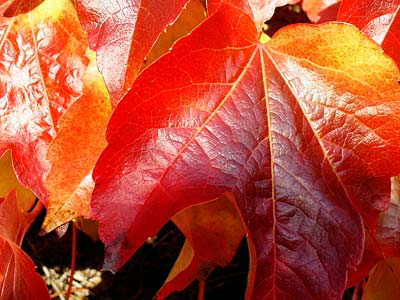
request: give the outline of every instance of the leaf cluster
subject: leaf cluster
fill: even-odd
[[[349,0],[276,0],[272,1],[236,0],[145,0],[141,1],[93,0],[42,0],[36,1],[6,0],[0,7],[0,299],[50,299],[47,290],[30,259],[20,248],[25,232],[44,206],[47,212],[41,232],[57,231],[61,235],[72,220],[85,232],[84,219],[99,222],[99,236],[105,247],[104,268],[115,272],[121,268],[149,236],[153,236],[171,219],[185,236],[185,243],[166,281],[155,297],[162,299],[196,281],[200,282],[199,299],[203,298],[204,281],[216,266],[226,266],[232,259],[242,239],[246,238],[250,257],[246,299],[302,300],[339,300],[348,286],[362,287],[361,299],[398,299],[399,289],[395,277],[400,271],[399,218],[400,176],[400,72],[400,1],[364,0],[356,4]],[[264,31],[276,8],[285,4],[293,10],[304,10],[312,24],[294,24],[284,27],[269,38]],[[369,279],[365,287],[361,284],[368,275]]]

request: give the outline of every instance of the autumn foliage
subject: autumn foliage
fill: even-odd
[[[105,247],[104,269],[115,271],[120,269],[149,236],[153,236],[171,219],[186,237],[186,242],[164,285],[155,297],[162,299],[198,280],[202,284],[216,266],[226,266],[232,259],[243,237],[247,240],[250,259],[246,295],[248,300],[340,300],[345,290],[369,277],[361,299],[399,299],[400,289],[394,275],[400,272],[400,218],[399,214],[400,174],[400,1],[364,0],[274,1],[234,0],[145,0],[141,1],[83,0],[7,0],[0,3],[0,299],[50,299],[45,284],[35,270],[33,263],[20,247],[27,229],[44,205],[47,210],[41,233],[56,230],[61,235],[69,222],[85,218],[99,222],[99,236]],[[299,4],[314,24],[294,24],[281,29],[271,37],[263,33],[264,25],[274,14],[275,7]]]

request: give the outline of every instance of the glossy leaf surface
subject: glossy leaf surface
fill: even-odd
[[[382,46],[386,53],[388,53],[400,66],[400,1],[398,0],[387,1],[383,0],[364,0],[355,2],[350,0],[343,0],[338,15],[338,20],[341,21],[348,22],[358,27],[361,31],[365,33]]]
[[[82,93],[82,77],[88,61],[84,54],[87,46],[85,36],[79,25],[74,8],[69,0],[60,1],[46,1],[28,13],[9,18],[0,17],[0,116],[0,154],[11,148],[15,168],[19,181],[24,185],[32,189],[41,200],[46,201],[47,193],[44,187],[43,181],[49,167],[46,158],[47,147],[57,131],[57,123],[59,118],[65,111]]]
[[[160,33],[170,24],[175,20],[188,0],[167,1],[163,0],[124,1],[118,0],[91,0],[87,1],[77,0],[76,5],[82,25],[88,33],[90,47],[97,52],[98,65],[115,105],[131,86],[138,73],[141,68],[146,57]]]
[[[215,199],[228,192],[233,194],[245,223],[251,247],[251,261],[248,294],[253,299],[340,299],[345,285],[346,271],[359,263],[363,242],[363,229],[358,210],[366,223],[375,226],[377,214],[388,206],[390,195],[390,176],[400,172],[400,152],[398,147],[400,134],[398,71],[392,60],[382,54],[381,49],[350,25],[336,24],[292,26],[279,32],[265,46],[259,43],[253,21],[236,8],[222,4],[219,10],[187,37],[177,42],[171,52],[144,71],[114,112],[107,131],[108,145],[93,172],[96,183],[92,203],[92,216],[100,222],[100,236],[106,245],[105,268],[116,270],[126,261],[148,236],[153,236],[167,220],[186,207]]]

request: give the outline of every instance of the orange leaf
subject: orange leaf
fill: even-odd
[[[396,300],[400,299],[400,258],[392,258],[390,259],[384,260],[378,263],[375,267],[370,273],[368,279],[363,295],[362,300]]]
[[[15,175],[14,171],[12,167],[11,155],[10,151],[6,151],[0,159],[0,198],[6,198],[11,190],[16,190],[16,196],[18,200],[18,207],[24,211],[30,210],[34,204],[36,197],[31,190],[24,188],[18,181]]]
[[[46,218],[43,224],[43,230],[47,232],[80,216],[90,219],[90,199],[94,184],[91,174],[98,157],[106,145],[105,134],[107,124],[111,114],[111,104],[108,93],[100,73],[97,68],[94,51],[88,50],[87,54],[91,59],[83,80],[84,85],[83,94],[70,108],[59,121],[59,130],[55,138],[50,145],[47,157],[52,166],[45,183],[50,195]]]
[[[365,33],[375,41],[382,46],[385,52],[391,56],[397,63],[400,67],[400,0],[394,0],[389,1],[385,0],[363,0],[357,1],[357,5],[353,0],[343,0],[339,11],[338,18],[339,21],[348,22],[358,27],[361,31]]]

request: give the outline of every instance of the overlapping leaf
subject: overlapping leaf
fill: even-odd
[[[386,53],[388,53],[400,66],[400,1],[398,0],[391,1],[379,0],[365,0],[356,2],[347,0],[343,0],[338,15],[338,20],[341,21],[348,22],[358,27],[361,31],[365,33],[382,46]]]
[[[186,240],[179,256],[166,281],[157,294],[157,299],[163,299],[174,291],[179,291],[185,288],[195,280],[204,281],[216,266],[226,266],[233,258],[244,235],[243,225],[239,215],[237,209],[228,196],[223,198],[207,203],[191,207],[184,210],[174,216],[173,221],[185,236]]]
[[[242,10],[250,16],[253,17],[255,23],[259,28],[267,20],[271,19],[274,13],[275,8],[289,4],[296,4],[301,2],[302,8],[306,12],[308,17],[312,22],[317,23],[328,21],[332,21],[336,19],[337,13],[339,8],[340,0],[271,0],[258,1],[254,0],[242,0],[238,1],[230,0],[209,0],[207,2],[209,14],[211,14],[216,11],[221,3],[229,4]]]
[[[88,31],[90,47],[97,52],[99,69],[103,75],[106,85],[110,92],[112,97],[113,103],[116,104],[129,88],[136,77],[147,55],[160,33],[170,24],[175,20],[188,0],[167,1],[161,0],[128,1],[114,0],[93,0],[87,1],[77,0],[76,4],[82,25]]]
[[[46,179],[45,185],[49,193],[49,204],[47,208],[47,214],[43,226],[44,231],[48,232],[69,221],[80,216],[90,218],[89,203],[94,185],[92,178],[92,170],[100,153],[106,147],[105,131],[111,112],[111,104],[108,93],[101,76],[97,68],[94,53],[90,53],[91,61],[84,75],[83,80],[84,85],[83,94],[59,120],[59,131],[49,147],[47,157],[52,166]]]
[[[241,10],[247,14],[252,17],[254,22],[259,29],[261,29],[261,26],[265,21],[270,19],[274,13],[276,7],[283,6],[289,3],[291,1],[289,0],[240,0],[207,0],[207,7],[209,14],[214,13],[222,3],[230,5],[237,8]]]
[[[248,293],[254,299],[340,299],[345,285],[346,270],[355,267],[360,259],[363,241],[363,228],[357,211],[362,214],[365,223],[374,226],[377,214],[388,206],[390,191],[390,176],[400,172],[398,143],[400,137],[398,70],[389,58],[384,56],[379,48],[353,27],[345,24],[329,24],[318,26],[294,26],[281,31],[265,46],[259,43],[253,21],[233,7],[221,5],[219,10],[188,37],[177,43],[171,52],[144,71],[118,106],[110,122],[107,134],[109,145],[103,153],[94,171],[96,184],[92,206],[93,216],[100,221],[100,235],[106,246],[105,268],[118,269],[148,236],[154,235],[165,222],[183,208],[214,199],[227,192],[233,193],[245,224],[249,240],[251,259]]]
[[[151,50],[146,57],[145,63],[142,65],[141,69],[144,69],[162,55],[168,52],[172,45],[180,38],[186,35],[204,20],[206,19],[207,15],[206,6],[203,0],[190,0],[175,21],[163,31],[162,31],[157,40],[153,46]]]
[[[400,298],[400,291],[399,287],[400,275],[400,258],[393,258],[383,261],[378,264],[377,265],[370,274],[361,300],[374,300],[378,299],[383,300],[396,300]]]
[[[0,298],[6,300],[22,300],[27,299],[42,300],[50,298],[45,284],[38,273],[36,273],[34,264],[28,256],[20,248],[23,238],[28,228],[42,208],[42,204],[38,203],[35,208],[35,198],[33,194],[18,184],[11,166],[11,158],[8,152],[0,158],[0,177],[2,180],[0,184],[0,285]],[[5,192],[7,194],[4,198]]]
[[[311,22],[315,23],[319,23],[336,20],[341,1],[342,0],[302,0],[304,1],[298,0],[292,0],[288,3],[293,4],[300,3],[301,1],[302,8],[306,13]]]
[[[18,300],[29,299],[40,300],[49,299],[49,295],[45,283],[35,271],[35,266],[31,260],[19,247],[28,228],[42,208],[39,203],[30,213],[26,213],[35,205],[35,197],[32,192],[22,187],[18,182],[13,171],[10,152],[6,152],[0,159],[0,252],[0,298],[7,300]]]
[[[0,159],[0,198],[6,198],[10,192],[15,189],[17,197],[19,200],[19,205],[22,210],[26,211],[30,210],[36,199],[36,196],[32,192],[32,191],[21,186],[16,177],[12,165],[11,155],[10,151],[8,151],[2,155]]]
[[[381,261],[391,257],[400,257],[400,177],[397,176],[392,178],[391,200],[388,209],[380,214],[378,224],[370,233],[367,228],[365,246],[362,260],[356,271],[349,273],[348,284],[349,287],[354,285],[365,278],[376,264]]]
[[[49,167],[46,157],[48,145],[56,133],[58,119],[73,102],[81,95],[83,86],[81,79],[85,70],[88,59],[84,56],[87,46],[85,34],[81,29],[73,6],[70,1],[45,1],[33,10],[25,14],[18,14],[18,5],[10,18],[0,16],[0,119],[0,154],[11,148],[15,168],[18,178],[25,186],[32,188],[42,201],[46,201],[47,193],[44,187],[43,181]],[[13,1],[17,4],[22,1]]]

